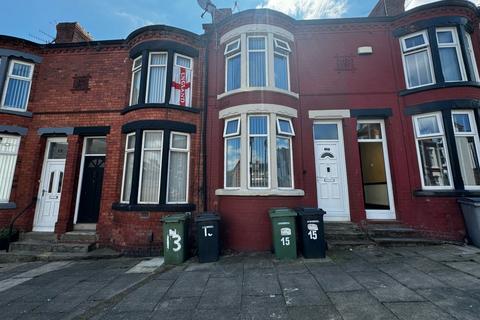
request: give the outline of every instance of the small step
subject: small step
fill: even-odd
[[[57,241],[56,234],[52,232],[27,232],[25,233],[21,233],[20,238],[20,240],[29,241],[46,241],[53,242]]]
[[[379,227],[369,228],[368,231],[369,236],[375,238],[421,238],[422,236],[421,232],[411,228],[402,226],[392,226],[390,227],[384,226]]]
[[[25,241],[15,242],[10,244],[10,251],[14,252],[21,251],[35,252],[39,253],[46,252],[53,252],[76,253],[85,253],[90,251],[95,248],[95,243],[72,243],[56,242],[58,243],[39,241],[32,241]]]
[[[4,252],[0,252],[0,263],[28,262],[35,261],[55,261],[78,260],[103,259],[109,259],[121,257],[121,253],[108,248],[95,249],[97,250],[84,253],[76,253],[54,252],[47,252],[41,253],[29,251]]]
[[[73,232],[68,232],[62,235],[61,237],[61,241],[64,242],[74,243],[78,242],[83,243],[92,243],[97,241],[97,236],[95,231],[71,231]]]
[[[325,237],[326,239],[335,240],[366,240],[367,238],[365,234],[361,232],[346,231],[344,232],[330,232],[326,231],[325,233]]]
[[[329,240],[331,241],[327,241],[327,244],[328,248],[346,248],[357,247],[372,246],[376,246],[375,242],[373,242],[369,240]]]
[[[384,246],[396,247],[397,246],[420,246],[439,245],[444,244],[444,242],[440,240],[429,239],[421,238],[372,238],[373,241],[379,245]]]

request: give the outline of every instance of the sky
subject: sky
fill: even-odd
[[[197,4],[197,0],[16,0],[2,2],[2,12],[0,12],[0,34],[8,35],[23,38],[36,42],[50,42],[55,35],[55,25],[59,22],[67,22],[78,21],[96,40],[115,39],[122,39],[136,29],[146,25],[157,24],[165,24],[185,29],[197,33],[202,33],[202,23],[210,23],[208,15],[201,19],[202,10]],[[265,7],[281,11],[297,19],[333,18],[346,17],[366,17],[378,0],[211,0],[219,8],[234,8],[236,2],[238,6],[235,10],[241,11],[252,8],[260,8]],[[433,0],[407,0],[407,4],[411,7]]]

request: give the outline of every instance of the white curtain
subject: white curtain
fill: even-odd
[[[144,146],[142,166],[142,178],[140,184],[140,202],[158,203],[159,197],[161,169],[163,134],[162,132],[146,132],[144,135]]]
[[[167,55],[165,54],[152,54],[150,58],[150,73],[148,87],[148,103],[163,103],[165,95]]]
[[[405,56],[408,80],[410,87],[414,87],[422,85],[431,83],[432,81],[431,71],[428,54],[426,50]]]
[[[168,203],[181,203],[187,201],[187,194],[186,196],[187,189],[188,163],[188,152],[178,151],[170,151],[169,174],[168,197]]]
[[[132,77],[133,77],[132,86],[132,92],[131,105],[133,105],[138,104],[140,87],[141,73],[141,69],[137,69],[139,70],[134,71]]]
[[[456,48],[452,47],[446,48],[439,48],[439,51],[442,68],[443,73],[445,81],[461,81],[462,77],[460,69],[458,56],[457,53]]]
[[[16,137],[0,136],[0,203],[9,201],[10,194],[13,181],[17,157],[18,148],[20,139]]]
[[[129,202],[130,198],[132,181],[134,155],[134,152],[132,151],[126,153],[125,163],[124,184],[123,190],[122,201],[127,202]]]

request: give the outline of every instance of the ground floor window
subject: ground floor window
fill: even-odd
[[[18,152],[20,141],[20,137],[9,135],[0,135],[0,203],[5,203],[9,202],[13,181],[17,159]]]

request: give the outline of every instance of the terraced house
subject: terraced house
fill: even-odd
[[[161,218],[172,212],[218,211],[222,217],[223,247],[243,251],[271,249],[271,228],[267,212],[272,207],[319,207],[326,211],[325,221],[350,222],[363,227],[381,222],[412,228],[427,238],[464,241],[465,227],[457,198],[480,195],[478,115],[480,82],[477,61],[479,54],[479,9],[466,0],[439,1],[404,12],[404,0],[381,0],[367,18],[298,20],[269,9],[248,10],[233,14],[227,9],[215,10],[212,24],[205,24],[202,36],[172,27],[157,25],[140,28],[121,40],[95,41],[77,24],[59,23],[55,44],[41,45],[9,36],[0,36],[0,84],[2,95],[0,111],[0,224],[6,226],[19,215],[15,225],[25,231],[53,232],[58,239],[67,239],[72,230],[95,230],[98,243],[133,255],[161,251]]]

